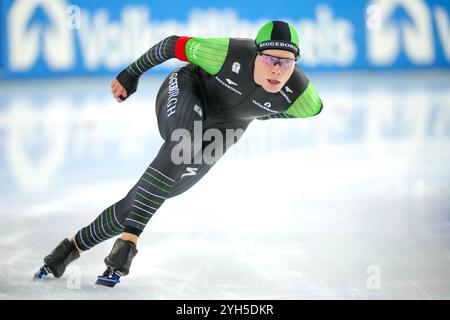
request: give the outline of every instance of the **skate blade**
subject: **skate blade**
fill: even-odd
[[[102,276],[98,276],[98,278],[95,284],[109,287],[113,287],[117,284],[120,283],[120,277],[117,275],[113,274],[112,276],[108,277]]]
[[[42,266],[39,270],[39,271],[34,274],[34,280],[38,280],[42,279],[46,276],[51,273],[50,269],[47,267],[46,266]]]

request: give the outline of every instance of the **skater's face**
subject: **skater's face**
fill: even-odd
[[[279,92],[289,79],[294,71],[295,65],[295,56],[292,52],[281,50],[271,49],[269,50],[265,50],[258,54],[255,60],[254,73],[254,81],[268,92],[273,93]]]

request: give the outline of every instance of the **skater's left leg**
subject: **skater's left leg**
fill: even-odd
[[[80,257],[80,251],[76,247],[74,242],[67,239],[62,240],[54,250],[44,258],[44,265],[40,269],[35,275],[35,279],[40,279],[47,275],[51,273],[57,278],[61,277],[64,273],[67,266],[69,264]]]

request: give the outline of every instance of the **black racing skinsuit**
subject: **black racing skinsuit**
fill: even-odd
[[[150,68],[171,58],[177,58],[190,63],[171,72],[164,81],[157,95],[156,110],[159,131],[164,141],[157,155],[136,184],[124,198],[107,208],[90,224],[77,233],[76,239],[81,249],[86,250],[103,241],[124,231],[139,235],[151,217],[166,199],[183,193],[203,177],[232,144],[237,142],[251,121],[255,119],[264,120],[274,118],[304,118],[314,116],[322,110],[322,103],[314,87],[298,66],[280,92],[271,94],[254,82],[253,74],[255,58],[257,54],[254,41],[250,39],[216,38],[207,39],[170,36],[154,46],[127,68],[120,73],[117,78],[130,95],[136,90],[139,77]],[[173,161],[172,149],[186,147],[190,159],[179,164]],[[190,134],[191,140],[176,139],[172,135],[176,129],[181,129]],[[198,137],[197,144],[188,144],[194,140],[194,136]]]

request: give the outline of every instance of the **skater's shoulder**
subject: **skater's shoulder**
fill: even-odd
[[[239,47],[248,48],[256,51],[256,44],[254,39],[246,38],[229,38],[230,40],[230,44],[232,44]]]
[[[245,57],[254,58],[256,55],[257,50],[256,45],[254,39],[244,38],[230,38],[229,45],[228,53],[235,58],[241,58]]]

